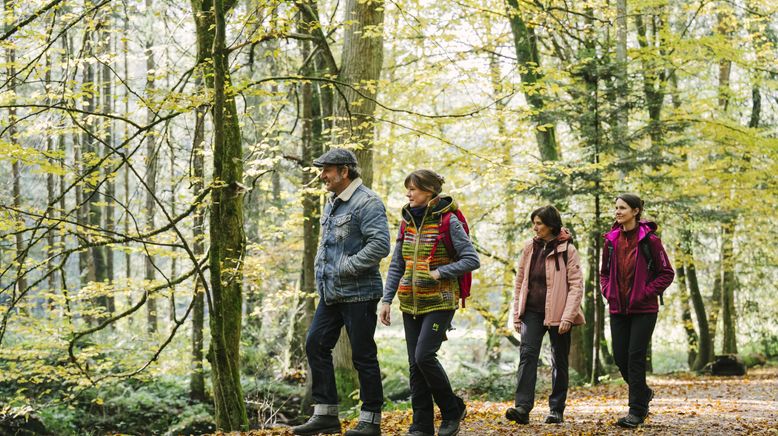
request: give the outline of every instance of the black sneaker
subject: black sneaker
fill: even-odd
[[[341,425],[338,417],[329,415],[313,415],[306,423],[292,428],[293,434],[295,435],[304,436],[324,434],[341,434]]]
[[[644,418],[633,414],[629,414],[619,419],[616,424],[621,427],[633,429],[644,423]]]
[[[380,425],[378,424],[370,423],[365,421],[358,421],[357,425],[353,429],[346,431],[345,436],[381,436]]]
[[[454,436],[458,434],[460,430],[460,424],[465,418],[467,414],[467,410],[464,403],[460,398],[459,402],[461,403],[462,411],[460,417],[457,419],[443,420],[440,427],[438,431],[438,436]]]
[[[549,424],[555,424],[562,423],[563,421],[563,413],[561,412],[555,411],[551,411],[546,417],[544,423]]]
[[[521,406],[517,406],[513,407],[507,409],[505,416],[508,420],[513,421],[520,424],[529,424],[529,412]]]

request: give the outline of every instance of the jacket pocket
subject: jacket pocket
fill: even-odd
[[[427,259],[422,260],[418,260],[415,265],[415,273],[416,271],[415,279],[416,285],[423,288],[433,290],[440,290],[441,281],[435,279],[431,276],[430,271],[430,265]]]
[[[637,311],[658,310],[658,298],[657,294],[645,286],[640,288],[638,293],[634,296],[633,303],[630,309]],[[633,292],[637,291],[633,288]]]
[[[335,240],[339,242],[344,240],[349,237],[350,231],[350,222],[352,219],[352,214],[343,214],[345,215],[336,216],[332,217],[332,223]]]

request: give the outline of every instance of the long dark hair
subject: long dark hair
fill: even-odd
[[[638,195],[629,193],[623,193],[616,197],[615,201],[620,199],[626,203],[631,209],[639,208],[640,212],[635,216],[636,222],[639,222],[642,214],[644,210],[644,202]]]
[[[531,222],[534,223],[534,219],[536,216],[540,218],[541,222],[552,229],[552,235],[557,236],[560,234],[562,226],[562,220],[559,212],[553,205],[547,205],[534,210],[531,214]]]

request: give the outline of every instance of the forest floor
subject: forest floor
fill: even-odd
[[[644,434],[691,434],[708,435],[731,434],[778,434],[778,368],[751,369],[744,377],[718,377],[678,374],[649,377],[649,385],[656,391],[651,405],[651,412],[645,424],[636,432]],[[627,412],[627,386],[621,383],[612,383],[591,387],[570,388],[564,424],[542,424],[547,411],[547,396],[538,395],[535,408],[530,415],[530,424],[521,426],[505,419],[504,412],[511,402],[490,402],[468,401],[468,413],[459,435],[572,434],[617,434],[631,431],[615,427],[615,421]],[[403,435],[411,422],[411,410],[384,412],[382,428],[384,435]],[[288,427],[253,431],[248,435],[292,435]],[[353,427],[356,421],[346,421],[343,430]]]

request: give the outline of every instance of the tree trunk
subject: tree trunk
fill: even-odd
[[[720,259],[721,273],[720,278],[722,321],[722,353],[737,353],[736,326],[736,316],[734,298],[736,284],[734,275],[735,263],[733,244],[736,216],[730,216],[721,222],[721,232],[722,238]],[[719,109],[724,117],[727,114],[731,91],[730,84],[732,61],[725,58],[720,61],[718,83],[719,87],[718,100]],[[735,30],[732,26],[733,12],[726,6],[719,10],[716,31],[729,39]]]
[[[195,22],[197,42],[197,68],[195,78],[195,88],[204,93],[212,91],[214,87],[213,66],[214,19],[211,0],[193,0],[191,4]],[[190,399],[201,401],[206,400],[204,371],[203,367],[204,345],[205,297],[205,285],[198,276],[195,284],[192,325],[192,372],[190,380]],[[196,119],[192,155],[192,170],[194,179],[192,187],[195,196],[200,194],[205,186],[205,168],[204,164],[205,150],[205,119],[208,109],[208,105],[201,105],[195,111]],[[205,253],[205,209],[198,206],[193,215],[193,253],[200,259]]]
[[[96,62],[90,62],[95,58],[99,48],[95,46],[96,35],[92,30],[86,30],[84,57],[89,60],[84,63],[83,78],[82,86],[86,89],[82,101],[83,106],[86,111],[97,111],[99,99],[99,84],[97,80],[99,76],[95,70]],[[92,168],[90,161],[94,161],[100,152],[93,135],[98,135],[94,117],[85,116],[83,120],[83,131],[81,135],[81,142],[85,164],[83,170],[85,172],[99,172],[99,168]],[[87,183],[84,190],[84,203],[86,222],[91,228],[103,228],[102,215],[101,196],[98,191],[99,186],[92,183]],[[106,269],[105,250],[103,246],[89,247],[89,257],[87,261],[87,282],[105,283],[106,277]],[[100,295],[93,302],[108,312],[108,300],[107,295]],[[90,231],[86,231],[87,239],[91,240],[94,235]],[[104,315],[94,319],[98,322]]]
[[[720,263],[713,283],[713,288],[710,300],[709,320],[708,327],[709,325],[711,347],[709,351],[708,362],[713,361],[715,354],[716,339],[718,327],[718,322],[721,311],[721,306],[722,282],[721,284],[722,271]]]
[[[333,90],[329,87],[313,82],[310,89],[310,100],[305,99],[310,105],[310,126],[304,126],[305,131],[310,129],[310,155],[303,153],[303,167],[312,164],[312,160],[323,152],[325,143],[324,132],[332,126],[333,100]],[[312,289],[315,296],[316,285],[313,266],[320,230],[320,226],[316,218],[310,223],[306,222],[304,230],[304,248],[306,256],[311,256],[307,261],[303,260],[303,289]],[[306,337],[307,331],[312,321],[315,309],[314,297],[310,296],[305,302],[303,309],[303,319],[298,324],[298,335],[301,339]],[[326,74],[336,74],[336,68],[326,60],[324,54],[319,52],[312,61],[312,72],[305,71],[306,75],[311,73],[318,78]],[[320,196],[315,195],[304,199],[304,216],[308,217],[317,218],[321,212]],[[310,376],[306,378],[305,392],[301,406],[302,413],[307,413],[312,405],[312,380]],[[313,34],[318,22],[304,14],[303,24],[307,32]],[[317,8],[315,3],[311,3],[310,8],[314,15],[318,16]],[[305,359],[306,374],[310,374],[310,370]],[[308,176],[313,180],[313,175]],[[303,110],[307,113],[305,106]]]
[[[145,183],[147,187],[145,199],[146,228],[148,232],[155,228],[155,207],[157,160],[155,146],[156,142],[154,132],[150,130],[146,139],[146,166]],[[146,33],[145,49],[147,78],[146,85],[146,94],[148,99],[152,101],[155,87],[154,79],[156,66],[152,49],[154,41],[153,30]],[[158,330],[157,307],[156,295],[148,295],[146,304],[147,324],[148,333],[154,333]],[[149,288],[156,277],[156,271],[153,256],[146,253],[144,262],[145,268],[144,278],[146,282],[146,287]],[[151,124],[155,117],[153,109],[147,106],[146,111],[147,123]],[[152,14],[153,0],[145,0],[146,14]]]
[[[652,56],[642,56],[643,88],[649,117],[648,130],[652,145],[654,148],[663,146],[663,138],[661,114],[665,92],[664,88],[667,75],[664,69],[651,60]],[[661,31],[665,21],[660,15],[649,15],[652,33],[648,34],[643,14],[637,13],[635,17],[638,36],[637,40],[642,49],[660,49],[657,36]]]
[[[726,354],[731,353],[735,354],[738,352],[737,343],[737,322],[735,304],[735,291],[736,287],[735,276],[735,259],[733,251],[733,242],[735,230],[735,222],[732,220],[726,220],[722,225],[722,236],[721,259],[722,270],[721,287],[722,291],[721,295],[722,299],[722,352]]]
[[[699,338],[695,330],[691,314],[691,307],[689,301],[689,291],[686,283],[685,260],[679,244],[676,250],[676,258],[678,263],[677,274],[677,279],[681,308],[683,326],[687,336],[687,362],[690,369],[692,369],[698,353],[699,345]]]
[[[215,0],[213,7],[213,30],[214,105],[212,113],[214,126],[213,157],[213,181],[216,186],[212,193],[212,203],[210,217],[210,267],[212,306],[210,311],[211,345],[209,356],[211,364],[217,429],[224,431],[248,431],[248,420],[240,380],[240,358],[239,354],[242,320],[242,305],[243,257],[245,253],[245,241],[243,211],[243,196],[246,188],[242,185],[243,171],[242,141],[236,104],[232,90],[226,46],[226,35],[225,14],[232,4],[226,5],[223,0]],[[198,15],[207,9],[197,10]],[[206,13],[202,20],[209,19]]]
[[[105,173],[106,187],[105,226],[108,231],[115,231],[115,224],[114,211],[115,183],[114,178],[109,174],[114,171],[108,166]],[[113,112],[112,72],[110,64],[106,61],[101,67],[102,95],[102,112],[107,115]],[[101,53],[112,53],[111,10],[104,14],[100,37]],[[105,264],[105,279],[110,283],[114,283],[115,276],[114,267],[114,254],[110,245],[104,248]],[[113,122],[109,119],[105,120],[102,129],[105,144],[113,148]],[[115,299],[111,290],[111,294],[104,297],[105,308],[112,315],[115,311]],[[104,153],[109,154],[111,150],[106,149]]]
[[[340,96],[335,103],[336,126],[333,130],[333,143],[357,148],[355,152],[362,171],[363,182],[368,187],[372,186],[373,172],[373,154],[375,98],[383,60],[383,22],[384,0],[346,0],[345,11],[345,27],[341,66],[337,80],[350,86],[338,86]]]
[[[579,374],[587,380],[591,380],[593,345],[593,341],[595,329],[595,316],[594,318],[596,299],[599,299],[599,291],[595,288],[598,262],[595,252],[596,239],[600,237],[597,232],[591,232],[587,250],[588,265],[586,279],[584,286],[583,309],[586,322],[584,325],[573,329],[573,337],[571,338],[570,365]]]
[[[205,291],[199,275],[196,277],[193,297],[194,301],[192,312],[192,372],[190,380],[190,398],[195,401],[206,401],[203,367],[205,297]],[[204,128],[207,106],[199,106],[195,112],[196,119],[192,155],[192,168],[194,180],[192,187],[194,197],[199,196],[204,187]],[[204,219],[204,210],[201,206],[194,211],[192,232],[193,240],[192,249],[196,258],[200,259],[205,252],[204,242],[205,238]],[[199,90],[203,80],[199,76],[196,83]]]
[[[12,96],[9,105],[15,104],[16,86],[17,82],[15,69],[16,55],[15,45],[10,44],[5,48],[6,60],[6,72],[9,78],[7,87],[8,93]],[[18,159],[12,162],[12,205],[18,210],[22,208],[21,199],[21,164]],[[18,134],[16,124],[18,119],[17,112],[15,107],[8,107],[8,124],[7,135],[12,143],[18,142]],[[24,258],[25,247],[23,234],[19,231],[15,236],[15,256],[18,261]],[[4,7],[6,28],[10,27],[14,21],[14,5],[12,0],[4,0]],[[16,302],[27,289],[27,282],[25,277],[17,277],[15,285],[13,298]],[[22,311],[27,310],[20,300],[18,303]],[[23,219],[20,215],[15,218],[19,221]],[[23,271],[24,267],[20,266],[18,271]]]
[[[129,77],[129,61],[128,63],[129,51],[128,42],[130,37],[129,32],[129,18],[126,14],[123,19],[122,38],[123,70],[125,77]],[[124,257],[127,299],[127,307],[133,307],[131,282],[132,276],[132,256],[127,243]],[[124,203],[129,210],[130,205],[130,166],[125,164],[123,175],[124,197]],[[124,234],[129,235],[130,229],[130,214],[128,209],[124,214],[123,227]],[[128,92],[125,90],[124,97],[124,114],[130,114]],[[123,135],[122,139],[123,143],[129,139],[129,127],[127,123],[124,123]],[[130,327],[133,322],[133,316],[128,316],[127,320]]]
[[[55,241],[55,229],[50,229],[47,233],[47,244],[46,255],[48,259],[47,265],[47,269],[50,273],[47,282],[47,291],[50,295],[45,305],[46,310],[50,315],[55,310],[56,306],[53,298],[57,284],[56,262],[51,256],[56,252]],[[55,185],[55,174],[49,170],[46,177],[47,193],[47,205],[46,216],[53,221],[54,217],[54,210],[56,197],[57,193]],[[50,93],[52,64],[52,56],[50,53],[46,55],[46,70],[44,76],[46,91]],[[52,156],[56,153],[55,136],[51,133],[46,135],[46,150]],[[50,156],[49,161],[50,165],[55,165],[56,162],[54,158]],[[51,99],[46,100],[51,104]]]
[[[302,198],[303,208],[303,254],[301,275],[302,311],[300,318],[296,323],[296,331],[292,359],[307,363],[305,358],[304,341],[314,313],[314,297],[316,293],[314,262],[318,246],[320,227],[319,219],[320,213],[320,195],[304,193]],[[313,82],[306,82],[301,85],[302,123],[301,156],[302,175],[301,184],[304,189],[316,183],[316,172],[306,171],[306,168],[312,168],[313,159],[323,152],[323,124],[319,83]],[[303,68],[303,75],[309,77],[318,76],[316,65],[319,56]],[[304,60],[310,56],[313,48],[310,41],[301,41],[301,53]],[[306,389],[306,394],[301,405],[302,412],[307,414],[312,402],[310,389]],[[304,20],[301,25],[303,33],[307,33],[309,26],[313,24],[308,20]],[[310,386],[310,376],[305,381]]]
[[[628,145],[629,95],[629,87],[627,79],[628,73],[627,42],[627,20],[628,12],[626,0],[616,0],[616,7],[617,14],[616,19],[616,27],[617,31],[616,44],[616,61],[614,77],[615,77],[615,101],[613,135],[613,144],[617,151],[624,151],[629,149]]]
[[[518,0],[506,0],[514,45],[521,74],[521,81],[525,89],[533,89],[542,84],[543,76],[540,70],[541,62],[537,46],[537,37],[532,26],[528,28],[521,15]],[[525,92],[525,97],[533,110],[532,120],[536,127],[535,136],[542,161],[555,161],[561,158],[561,153],[556,142],[555,133],[555,122],[552,115],[545,108],[545,104],[542,92]]]
[[[686,275],[690,297],[697,321],[699,336],[699,347],[696,358],[692,366],[692,370],[700,370],[712,359],[713,349],[712,337],[710,331],[705,307],[698,283],[696,272],[696,268],[693,251],[693,242],[691,230],[684,229],[681,236],[682,264],[685,268]]]

